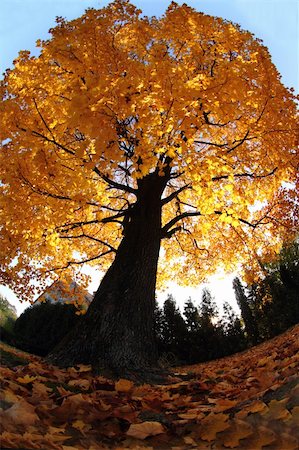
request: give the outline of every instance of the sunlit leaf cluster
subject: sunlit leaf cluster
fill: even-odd
[[[205,15],[190,8],[172,3],[161,19],[144,17],[131,3],[119,0],[100,10],[90,9],[81,17],[68,22],[59,17],[49,40],[38,42],[41,52],[37,58],[24,51],[20,52],[13,69],[7,71],[1,85],[1,187],[1,248],[0,253],[1,281],[15,287],[20,294],[31,289],[30,280],[61,277],[72,278],[84,261],[99,265],[104,271],[112,261],[123,234],[123,223],[138,196],[138,180],[156,171],[162,177],[168,169],[169,177],[164,194],[162,240],[160,281],[174,276],[183,283],[196,283],[220,266],[230,270],[242,261],[247,269],[258,269],[258,259],[271,257],[279,250],[282,240],[295,233],[298,184],[298,122],[294,93],[283,86],[266,48],[252,34],[225,20]]]

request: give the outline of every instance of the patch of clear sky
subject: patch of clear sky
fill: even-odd
[[[282,76],[282,81],[286,86],[294,88],[299,93],[299,30],[298,26],[299,6],[298,0],[187,0],[186,3],[199,11],[224,18],[240,24],[242,28],[251,31],[259,38],[263,40],[265,45],[269,48],[272,59]],[[78,0],[2,0],[0,15],[0,73],[3,73],[5,69],[12,66],[12,62],[16,57],[19,50],[30,50],[34,54],[35,43],[37,39],[48,39],[47,32],[50,28],[55,26],[55,16],[61,16],[70,20],[83,14],[85,9],[90,7],[97,8],[107,5],[110,1]],[[132,0],[133,4],[143,10],[144,14],[160,16],[167,8],[171,1],[166,0]],[[184,3],[178,0],[179,4]]]

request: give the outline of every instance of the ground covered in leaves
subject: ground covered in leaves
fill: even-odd
[[[0,405],[1,448],[70,450],[87,449],[91,450],[104,449],[198,449],[295,450],[299,448],[299,324],[282,335],[247,351],[230,357],[207,363],[175,369],[175,374],[163,385],[137,385],[128,380],[122,379],[116,381],[93,375],[89,366],[78,366],[62,370],[48,364],[41,358],[24,353],[1,343],[1,359],[2,397]]]

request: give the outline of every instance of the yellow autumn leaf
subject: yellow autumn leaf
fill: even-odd
[[[77,420],[71,423],[72,427],[77,429],[82,432],[83,431],[87,431],[91,429],[93,427],[89,424],[84,423],[82,420]]]
[[[35,376],[30,376],[27,374],[23,377],[19,377],[18,376],[17,381],[23,384],[27,384],[31,383],[38,378]]]
[[[134,385],[135,384],[131,381],[126,379],[119,379],[115,384],[115,390],[119,392],[127,392],[131,391]]]

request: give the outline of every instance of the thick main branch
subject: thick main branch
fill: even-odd
[[[128,185],[123,184],[110,179],[107,175],[103,174],[97,167],[94,167],[93,170],[96,174],[106,182],[109,186],[132,194],[137,195],[137,190]]]
[[[175,217],[166,224],[161,230],[161,237],[164,238],[168,236],[171,229],[176,223],[185,218],[190,217],[198,216],[203,215],[199,212],[197,211],[195,212],[185,212]],[[177,232],[178,228],[178,226],[176,230]],[[173,234],[172,232],[171,235]]]
[[[182,192],[187,189],[189,189],[191,188],[191,184],[186,184],[188,185],[185,185],[180,188],[172,193],[168,196],[166,198],[162,199],[162,206],[170,202],[174,199]]]

